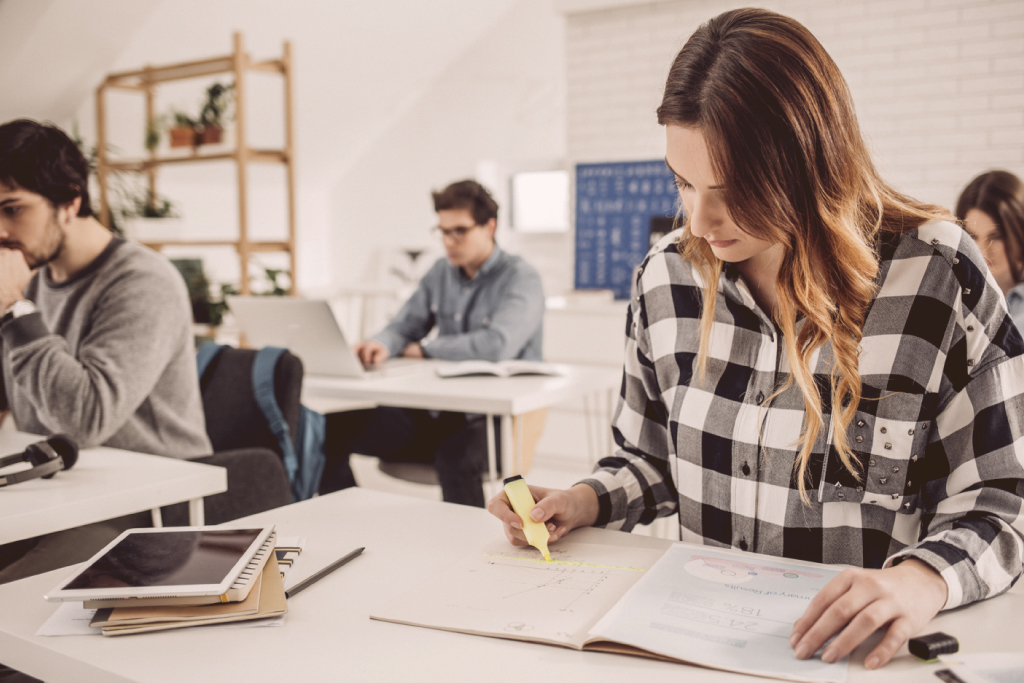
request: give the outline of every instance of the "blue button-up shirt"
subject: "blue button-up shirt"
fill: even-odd
[[[372,338],[387,347],[391,356],[399,356],[408,343],[420,342],[427,357],[449,360],[480,360],[497,361],[511,359],[541,360],[544,296],[540,277],[536,270],[521,257],[508,254],[495,245],[494,250],[471,280],[460,268],[452,266],[446,258],[439,259],[421,280],[416,291],[386,328]],[[422,341],[436,324],[439,336],[427,342]]]

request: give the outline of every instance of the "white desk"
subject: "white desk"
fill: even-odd
[[[74,683],[139,681],[147,683],[246,681],[485,681],[492,683],[529,680],[605,682],[640,681],[647,683],[673,682],[750,683],[753,677],[636,657],[577,651],[551,646],[463,634],[370,620],[368,615],[378,605],[502,535],[497,521],[483,510],[353,488],[232,522],[231,527],[276,522],[279,535],[308,537],[308,545],[294,571],[300,580],[356,547],[366,546],[364,554],[290,600],[284,627],[248,629],[196,629],[122,637],[38,637],[33,634],[57,607],[40,597],[67,573],[60,570],[0,587],[0,662],[52,683]],[[1024,643],[1018,624],[1024,609],[1024,596],[1018,592],[938,616],[923,632],[944,631],[958,637],[963,652],[1019,651]],[[849,683],[936,683],[933,671],[941,666],[919,663],[903,648],[885,669],[868,673],[861,664],[869,649],[861,646],[851,659]],[[642,547],[667,547],[668,541],[597,529],[577,530],[590,542]]]
[[[81,450],[75,465],[71,469],[58,472],[51,480],[36,479],[0,489],[0,544],[37,536],[147,510],[154,510],[154,523],[159,524],[159,507],[185,501],[190,502],[190,519],[193,524],[203,524],[203,497],[227,491],[226,469],[220,467],[110,448],[100,447]],[[25,433],[2,431],[0,435],[0,454],[14,454],[45,437]]]
[[[520,472],[522,438],[516,438],[517,450],[512,452],[512,417],[582,397],[599,396],[598,405],[603,405],[602,415],[597,424],[610,425],[611,394],[620,384],[622,370],[599,366],[569,365],[569,374],[563,377],[527,376],[500,378],[483,376],[440,378],[435,374],[433,362],[424,362],[422,368],[374,378],[350,379],[308,375],[304,380],[304,393],[309,396],[339,399],[396,407],[486,414],[488,418],[499,415],[502,420],[502,472],[506,477]],[[487,418],[487,434],[490,483],[497,481],[497,466],[492,420]]]

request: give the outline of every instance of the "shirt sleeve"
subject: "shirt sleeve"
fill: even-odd
[[[516,358],[543,323],[544,305],[543,289],[539,274],[531,268],[517,267],[503,288],[499,303],[491,315],[489,325],[466,333],[439,336],[423,345],[424,354],[429,357],[455,361],[464,360],[485,360],[494,362]]]
[[[886,567],[911,557],[922,561],[940,573],[949,587],[945,610],[1006,592],[1021,575],[1024,555],[1024,401],[1024,356],[1018,356],[980,369],[941,411],[934,425],[926,453],[929,475],[922,489],[922,540],[887,559]]]
[[[437,274],[433,268],[421,280],[416,290],[386,327],[371,338],[387,348],[390,357],[398,357],[409,343],[418,342],[426,336],[435,324],[435,317],[431,307],[431,290]]]
[[[668,412],[661,398],[647,335],[646,318],[642,313],[642,302],[633,302],[627,315],[626,345],[621,389],[612,425],[617,451],[613,456],[602,459],[593,475],[582,482],[592,487],[598,495],[599,511],[596,526],[629,531],[638,524],[648,524],[658,517],[674,514],[678,506],[677,492],[669,470],[670,463]]]
[[[182,325],[182,316],[191,316],[183,287],[169,286],[165,280],[142,271],[132,271],[110,284],[96,302],[89,328],[74,355],[63,337],[49,331],[39,312],[11,320],[0,329],[5,348],[10,355],[11,376],[5,381],[18,384],[20,400],[31,402],[41,423],[52,433],[65,433],[84,447],[102,444],[112,437],[139,408],[152,391],[183,343],[182,335],[191,333],[190,327]]]

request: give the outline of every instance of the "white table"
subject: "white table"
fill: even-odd
[[[498,478],[496,452],[492,416],[501,416],[502,472],[504,476],[520,473],[522,460],[520,449],[524,440],[517,434],[515,451],[512,446],[512,417],[578,398],[589,399],[596,396],[601,415],[596,421],[610,436],[611,394],[621,383],[621,370],[602,366],[566,365],[569,371],[566,376],[521,376],[506,378],[483,376],[440,378],[434,370],[436,361],[429,361],[414,369],[403,368],[398,372],[377,377],[354,379],[318,376],[305,376],[303,394],[313,397],[371,403],[383,406],[486,414],[489,482],[493,484]]]
[[[40,597],[67,574],[63,569],[0,587],[0,662],[52,683],[125,682],[163,683],[241,681],[476,681],[521,683],[525,680],[653,683],[668,682],[751,683],[752,677],[637,657],[578,651],[551,646],[463,634],[370,620],[368,615],[379,605],[502,535],[497,521],[483,510],[354,488],[231,522],[232,527],[276,522],[279,535],[307,537],[307,546],[295,568],[297,581],[353,549],[365,545],[364,554],[291,599],[283,628],[234,629],[196,629],[113,638],[99,636],[41,637],[33,635],[57,607]],[[1019,651],[1024,643],[1018,623],[1024,608],[1024,596],[1019,591],[939,616],[922,632],[944,631],[958,637],[963,652]],[[887,667],[871,673],[861,665],[869,649],[860,647],[851,659],[849,683],[936,683],[933,673],[940,665],[921,664],[902,649]],[[668,541],[604,530],[588,529],[576,531],[589,542],[636,547],[667,547]]]
[[[191,524],[203,524],[203,497],[227,491],[226,469],[216,466],[104,447],[80,450],[77,462],[71,469],[59,472],[51,479],[36,479],[0,489],[0,544],[11,542],[152,509],[155,525],[160,526],[159,507],[189,500]],[[43,440],[41,436],[18,432],[0,431],[0,454],[13,454],[24,450],[29,444]]]

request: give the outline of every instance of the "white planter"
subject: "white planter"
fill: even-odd
[[[143,218],[139,217],[126,219],[124,223],[125,234],[127,238],[138,242],[149,243],[181,240],[184,235],[184,221],[180,218]]]

